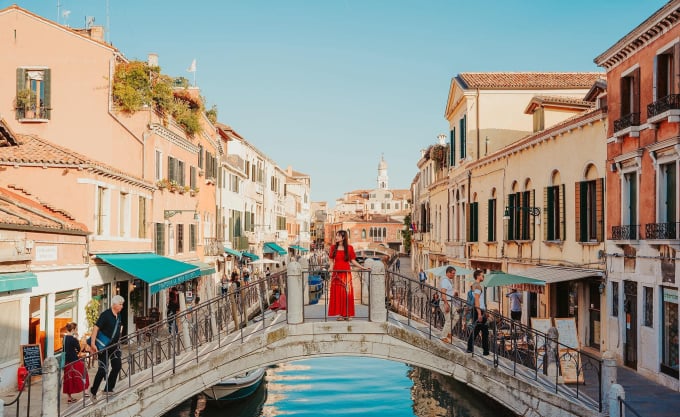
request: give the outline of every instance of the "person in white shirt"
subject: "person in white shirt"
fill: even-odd
[[[441,334],[441,340],[446,343],[451,343],[451,331],[452,315],[458,314],[454,307],[452,302],[453,290],[453,286],[452,281],[455,276],[455,269],[452,265],[446,268],[446,275],[442,277],[440,285],[441,299],[439,306],[444,316],[444,323]]]
[[[517,291],[518,290],[513,288],[510,293],[506,294],[510,301],[510,312],[512,320],[521,321],[522,311],[522,294]]]

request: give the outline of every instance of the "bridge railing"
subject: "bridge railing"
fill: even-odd
[[[598,411],[602,412],[602,359],[559,342],[558,338],[550,336],[493,311],[486,311],[487,318],[489,350],[494,366],[506,368],[516,377],[528,378],[541,383],[560,393],[580,399]],[[389,309],[405,317],[408,325],[432,338],[446,339],[448,334],[465,343],[455,342],[459,347],[467,349],[466,345],[474,330],[472,307],[463,298],[451,297],[451,310],[446,314],[439,307],[440,289],[392,271],[387,271],[386,282]],[[475,346],[481,347],[481,331],[473,341]],[[449,323],[449,328],[444,332],[442,328],[445,322]],[[449,315],[448,322],[443,314]]]
[[[358,309],[355,305],[365,305],[370,307],[371,301],[370,295],[371,275],[371,270],[330,270],[322,268],[315,269],[311,265],[309,270],[303,271],[303,279],[307,280],[308,284],[303,291],[307,291],[307,305],[324,304],[322,316],[319,316],[318,308],[309,314],[305,313],[305,319],[318,319],[329,320],[329,305],[334,294],[339,293],[343,294],[334,299],[334,303],[345,302],[343,312],[354,312],[349,316],[359,319],[368,319],[368,310]],[[317,290],[315,285],[309,285],[316,282],[317,276],[323,284]],[[350,278],[345,278],[347,274]],[[332,320],[336,320],[335,316]]]

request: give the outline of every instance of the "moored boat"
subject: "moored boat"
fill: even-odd
[[[265,368],[259,368],[235,377],[224,379],[217,384],[202,391],[208,398],[208,400],[225,401],[232,401],[244,398],[250,396],[255,392],[262,382],[266,373]]]

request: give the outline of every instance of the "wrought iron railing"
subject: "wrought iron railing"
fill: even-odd
[[[25,120],[30,119],[47,119],[47,108],[43,106],[38,107],[22,108],[16,108],[16,115],[17,119],[21,119]]]
[[[620,226],[612,226],[612,240],[638,240],[640,235],[639,230],[640,225],[622,225]]]
[[[619,397],[617,397],[617,398],[619,402],[619,414],[618,412],[619,417],[623,417],[626,415],[626,411],[630,412],[637,417],[642,417],[631,405],[630,403],[626,402],[623,398]],[[614,410],[609,410],[612,411]]]
[[[647,106],[647,114],[648,118],[650,118],[661,114],[669,110],[676,109],[680,109],[680,94],[672,94],[664,97],[652,103]]]
[[[218,256],[224,252],[224,242],[215,238],[204,238],[204,256]]]
[[[636,113],[631,113],[619,119],[614,121],[613,126],[614,124],[614,131],[617,132],[633,126],[640,126],[640,113],[638,112]]]
[[[678,240],[678,235],[677,233],[680,223],[676,222],[672,222],[668,223],[649,223],[645,225],[645,239],[657,239]]]

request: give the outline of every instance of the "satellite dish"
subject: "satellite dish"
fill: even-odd
[[[86,19],[86,28],[88,28],[88,29],[92,27],[95,21],[95,17],[93,16],[87,16]]]

